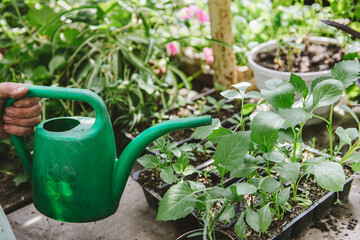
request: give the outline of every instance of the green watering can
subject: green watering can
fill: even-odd
[[[175,130],[191,128],[211,124],[211,117],[207,116],[178,119],[166,121],[155,125],[146,130],[129,143],[118,160],[115,145],[115,141],[111,122],[104,102],[98,95],[88,90],[38,86],[26,86],[29,90],[26,97],[36,97],[84,101],[91,105],[95,112],[97,118],[81,117],[65,117],[50,119],[41,123],[36,127],[33,152],[32,156],[26,145],[24,138],[12,135],[11,138],[15,146],[33,189],[33,201],[35,206],[42,214],[57,220],[69,222],[86,222],[100,220],[113,214],[117,209],[122,194],[134,163],[143,150],[152,142],[161,136]],[[5,106],[13,105],[14,99],[8,99]]]

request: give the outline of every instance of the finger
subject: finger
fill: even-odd
[[[4,114],[3,119],[6,124],[21,126],[26,127],[33,127],[37,125],[41,122],[41,116],[39,115],[35,117],[31,118],[21,119],[23,118],[16,118],[10,117]]]
[[[12,105],[17,108],[22,108],[22,107],[26,108],[31,107],[35,105],[39,102],[41,98],[35,97],[33,98],[24,98],[14,101],[16,102]]]
[[[6,83],[0,83],[0,97],[1,99],[5,99],[10,97],[16,99],[20,98],[25,96],[28,91],[24,84],[16,83],[4,82]]]
[[[6,116],[17,118],[30,118],[35,117],[41,114],[42,112],[42,106],[40,102],[37,103],[37,104],[31,107],[25,108],[18,108],[11,106],[7,108],[6,107],[5,114]]]
[[[9,134],[19,136],[27,136],[31,135],[34,129],[33,127],[27,127],[12,125],[8,124],[4,124],[4,131]]]

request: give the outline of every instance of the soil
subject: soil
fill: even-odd
[[[8,214],[32,202],[32,190],[29,182],[19,184],[18,186],[15,185],[14,178],[14,174],[22,174],[24,170],[19,163],[15,162],[12,166],[8,171],[12,173],[10,175],[0,171],[0,204],[6,214]],[[4,158],[0,158],[0,170],[3,170],[10,161]]]
[[[283,48],[279,48],[272,50],[268,52],[260,52],[255,55],[254,61],[260,65],[267,68],[279,71],[286,72],[291,72],[300,73],[320,71],[328,70],[332,68],[335,64],[343,59],[344,54],[344,50],[340,46],[333,44],[326,45],[322,44],[306,43],[299,47],[291,47],[287,46]],[[292,51],[295,54],[291,54]]]
[[[311,227],[311,228],[315,228],[320,230],[322,232],[335,232],[336,237],[337,236],[343,234],[344,238],[345,237],[349,235],[345,232],[348,230],[353,231],[360,221],[351,214],[342,217],[344,219],[346,219],[346,221],[341,223],[341,226],[338,222],[339,217],[341,217],[341,216],[336,213],[336,211],[332,211],[329,215],[322,220],[323,221],[315,222]],[[342,206],[340,206],[340,208],[345,208]]]

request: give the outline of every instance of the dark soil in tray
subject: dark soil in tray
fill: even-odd
[[[145,169],[145,170],[141,172],[138,176],[137,182],[143,187],[145,187],[153,190],[159,194],[160,196],[164,195],[167,189],[163,188],[166,183],[160,178],[160,172]],[[205,154],[205,155],[199,152],[193,152],[195,159],[196,160],[190,160],[190,164],[195,167],[199,166],[204,163],[210,160],[213,156],[213,154]],[[214,178],[210,178],[207,180],[202,176],[198,174],[194,174],[190,176],[194,181],[200,180],[200,182],[202,182],[207,185],[214,181]],[[216,184],[220,182],[216,182],[215,184]]]
[[[320,71],[328,70],[332,68],[335,64],[343,59],[344,51],[340,46],[334,44],[324,45],[310,43],[306,43],[303,47],[291,47],[287,46],[281,49],[280,48],[267,52],[260,52],[255,55],[254,61],[260,65],[267,68],[279,71],[288,72],[296,72],[300,73]],[[291,55],[290,60],[288,55]],[[295,54],[288,54],[292,52]]]

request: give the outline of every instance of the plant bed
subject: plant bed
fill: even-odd
[[[268,109],[257,113],[251,121],[249,131],[242,124],[232,130],[216,125],[198,128],[194,131],[194,137],[211,141],[216,147],[214,158],[214,165],[217,169],[221,178],[221,183],[214,187],[208,187],[201,183],[185,180],[179,181],[168,189],[159,204],[157,220],[175,220],[192,214],[196,211],[208,236],[225,222],[233,221],[233,232],[238,238],[257,239],[261,236],[265,239],[277,236],[285,228],[279,239],[298,235],[303,231],[295,228],[296,224],[305,226],[313,220],[321,219],[328,211],[317,210],[322,212],[314,218],[315,206],[332,206],[335,197],[327,191],[334,192],[344,191],[348,187],[346,177],[347,173],[346,166],[352,166],[352,170],[359,171],[360,155],[356,150],[360,145],[359,133],[360,121],[354,112],[346,106],[342,106],[354,119],[359,128],[346,128],[333,125],[332,113],[327,119],[313,113],[318,107],[329,106],[333,112],[334,103],[342,96],[344,90],[356,80],[360,69],[360,65],[352,60],[336,64],[331,73],[332,77],[317,79],[310,90],[302,78],[293,73],[288,83],[278,79],[270,81],[271,90],[262,90],[261,94],[267,103]],[[329,148],[320,151],[316,154],[309,154],[302,138],[305,124],[313,116],[325,122],[329,137]],[[236,84],[233,89],[222,92],[223,96],[230,99],[245,99],[247,84]],[[225,175],[230,173],[231,178],[245,179],[225,187],[222,181]],[[294,107],[296,93],[302,102],[300,107]],[[235,213],[238,204],[243,204],[243,212]],[[343,193],[339,194],[343,200],[347,199]],[[340,139],[335,145],[335,135]],[[340,152],[346,146],[347,152]],[[273,229],[273,225],[278,226],[277,230]]]
[[[131,175],[134,180],[141,186],[145,196],[148,204],[152,209],[157,210],[159,201],[160,201],[166,192],[171,186],[169,183],[167,183],[159,177],[157,177],[155,172],[148,170],[144,168],[135,172]],[[188,180],[198,181],[203,183],[208,186],[213,186],[220,183],[220,176],[212,171],[206,178],[195,173],[185,178]],[[199,170],[203,170],[210,167],[214,160],[211,159],[195,167]],[[238,179],[229,178],[229,174],[228,177],[224,181],[224,185],[229,185]],[[179,175],[176,176],[179,177]]]
[[[330,192],[317,201],[305,210],[299,211],[295,214],[293,212],[289,211],[286,212],[283,220],[275,220],[268,229],[270,237],[264,234],[260,235],[254,231],[253,231],[247,235],[247,240],[289,240],[301,236],[313,223],[321,220],[328,216],[334,204],[337,200],[337,195],[348,196],[350,192],[349,189],[354,178],[349,177],[346,182],[344,186],[344,190],[340,192]],[[221,230],[226,231],[230,234],[234,234],[234,229],[233,224],[230,228]],[[235,240],[241,239],[235,236],[234,237]]]

